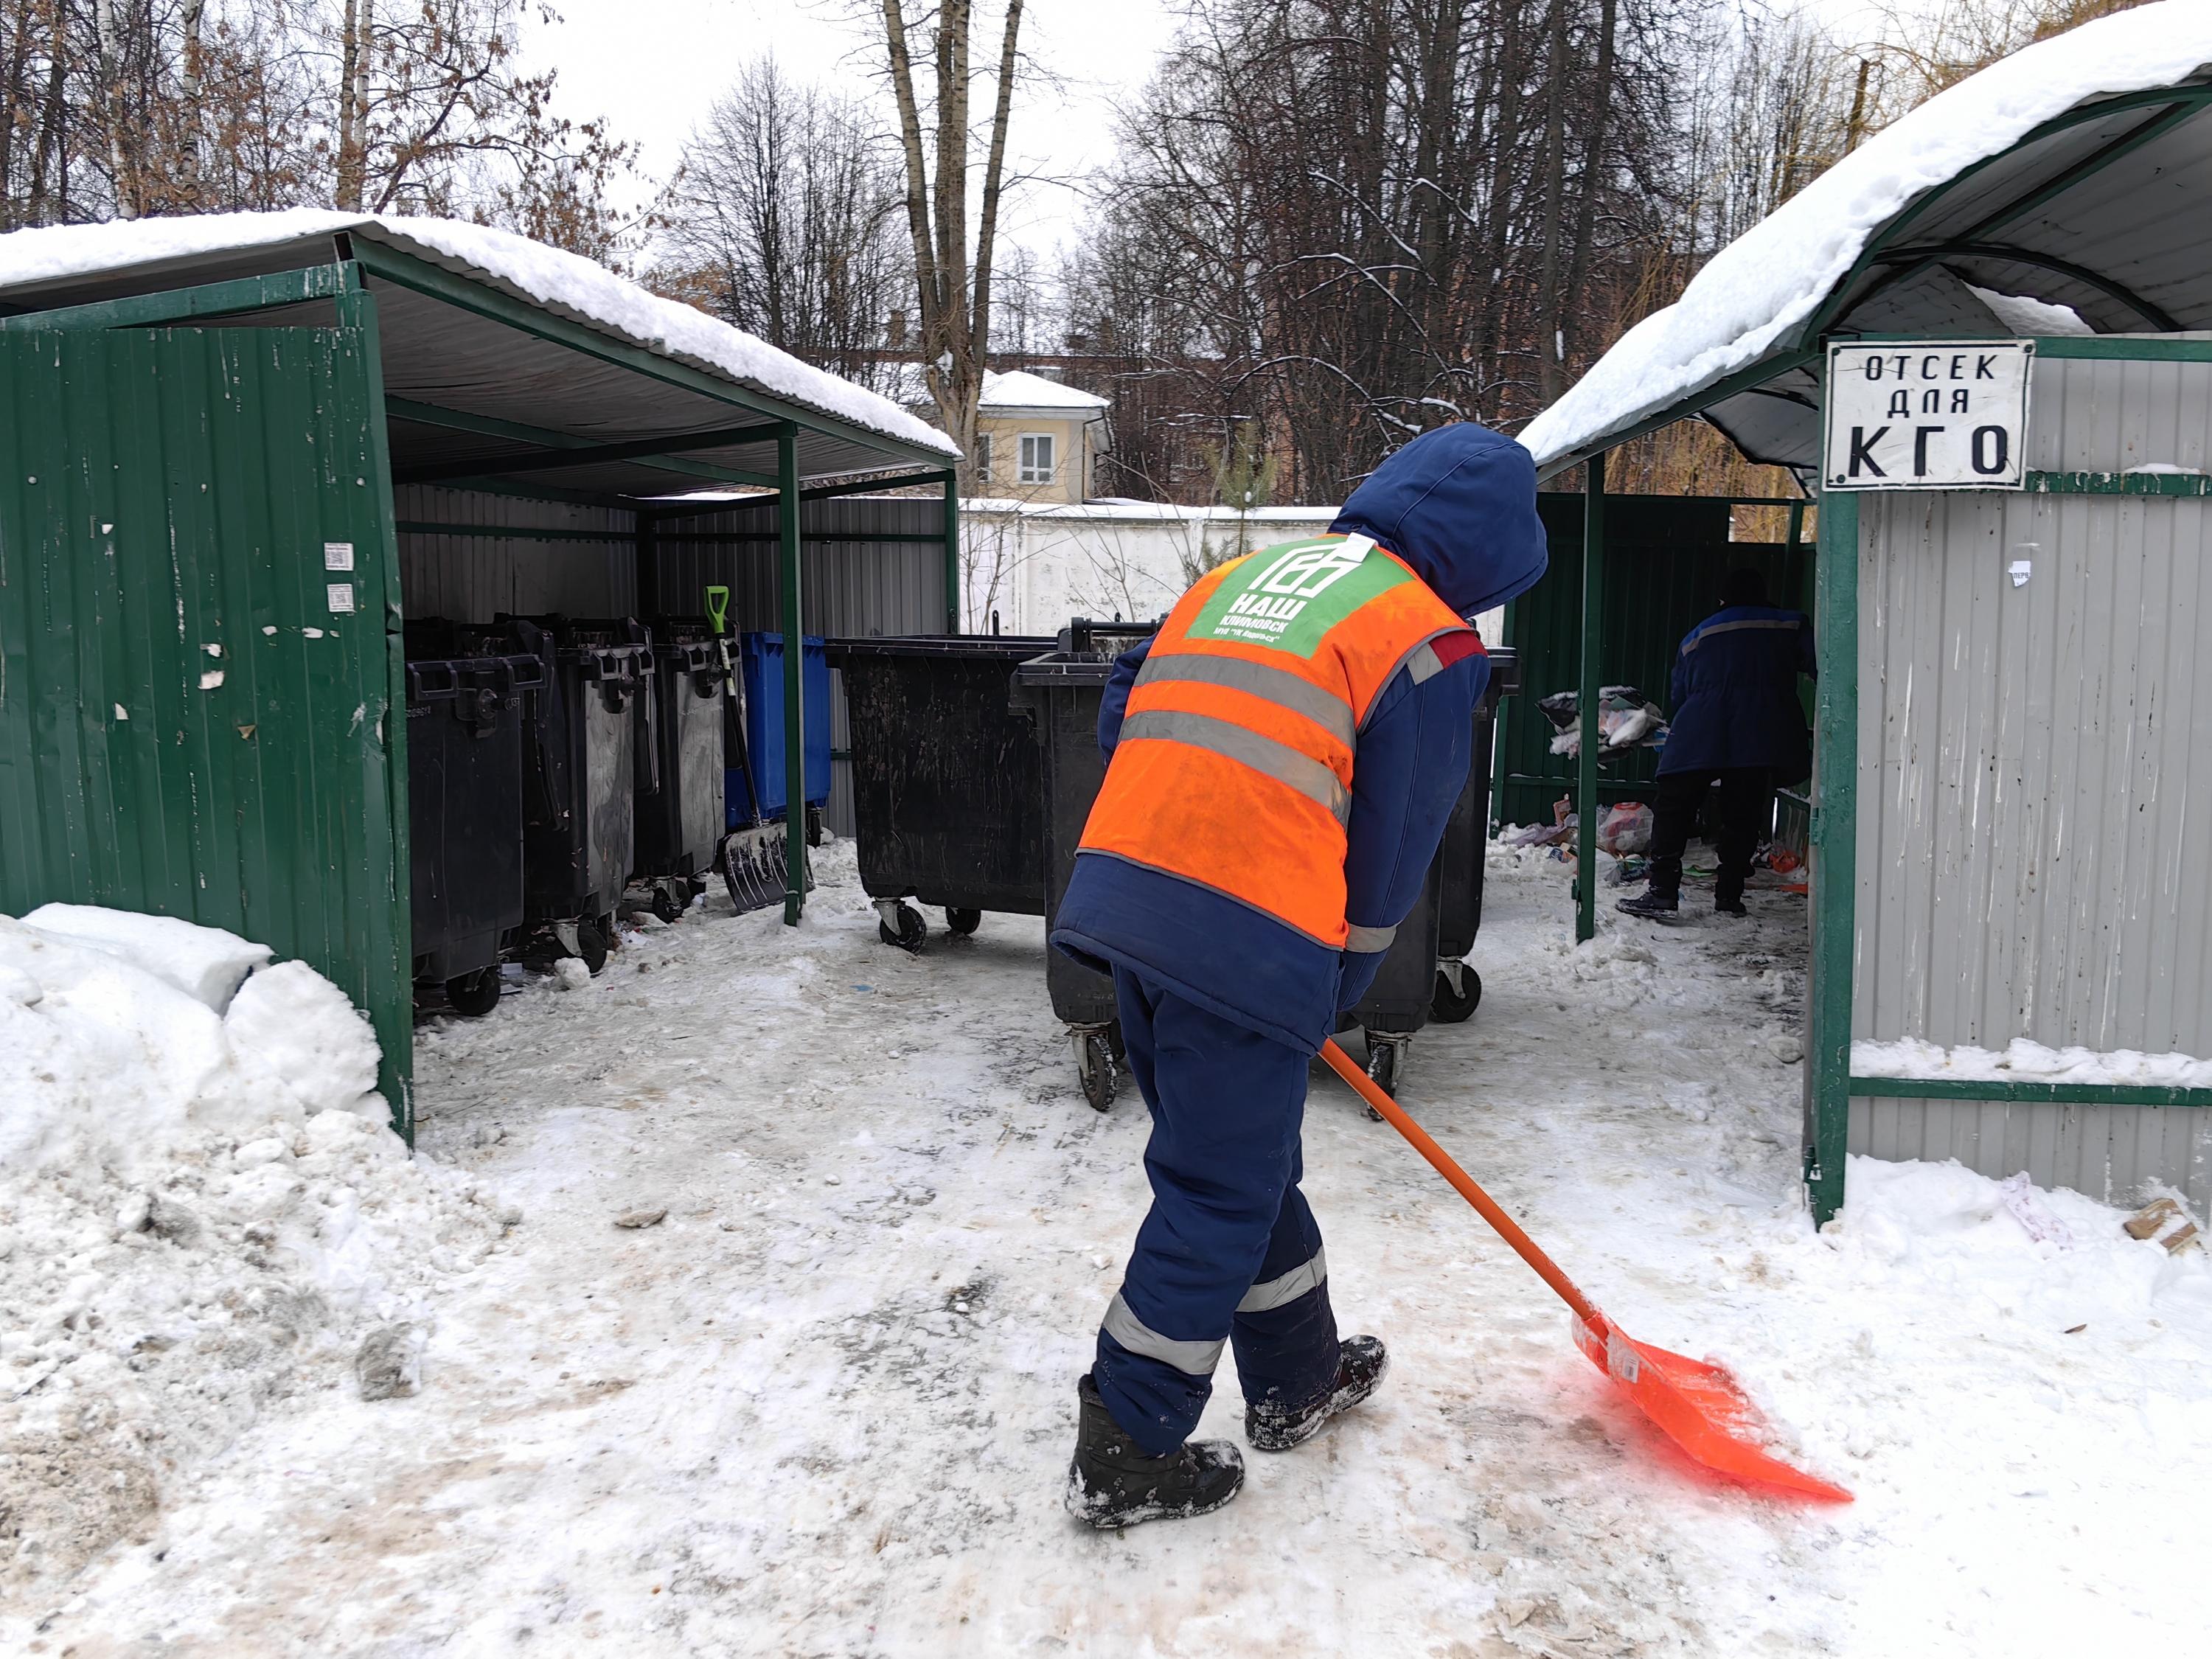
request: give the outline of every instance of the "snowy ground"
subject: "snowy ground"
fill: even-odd
[[[1077,1376],[1143,1204],[1141,1103],[1085,1109],[1042,990],[1041,925],[1000,916],[912,960],[884,949],[839,847],[802,931],[716,908],[633,944],[587,988],[514,995],[490,1018],[422,1034],[422,1146],[520,1204],[523,1222],[443,1293],[416,1397],[363,1404],[345,1387],[280,1406],[165,1503],[158,1528],[0,1623],[0,1651],[58,1654],[1188,1655],[2067,1655],[2150,1650],[2202,1638],[2203,1541],[2192,1520],[2212,1480],[2212,1266],[2119,1237],[2117,1213],[2069,1194],[2013,1194],[1953,1167],[1854,1165],[1848,1224],[1817,1238],[1796,1202],[1802,900],[1754,892],[1753,923],[1605,921],[1594,946],[1571,948],[1563,871],[1540,854],[1495,853],[1477,963],[1488,990],[1475,1020],[1417,1043],[1407,1103],[1637,1336],[1731,1361],[1793,1435],[1802,1461],[1859,1493],[1848,1509],[1796,1505],[1708,1483],[1626,1410],[1569,1343],[1564,1311],[1433,1175],[1331,1079],[1316,1079],[1305,1160],[1341,1320],[1390,1341],[1395,1369],[1373,1404],[1292,1455],[1252,1457],[1247,1492],[1217,1517],[1097,1536],[1059,1510]],[[1203,1432],[1238,1431],[1227,1364]],[[619,1231],[617,1215],[666,1206],[660,1225]]]

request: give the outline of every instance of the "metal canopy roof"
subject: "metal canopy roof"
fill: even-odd
[[[1800,468],[1818,465],[1820,349],[1835,337],[2009,337],[2021,331],[2002,321],[1973,289],[2070,307],[2095,333],[2170,333],[2212,328],[2212,51],[2202,13],[2177,31],[2171,7],[2153,7],[2090,25],[2007,60],[2008,71],[2036,53],[2042,70],[2063,70],[2068,46],[2112,39],[2114,23],[2147,28],[2166,15],[2178,60],[2200,66],[2154,86],[2086,97],[1996,150],[1907,197],[1856,242],[1856,257],[1797,319],[1778,328],[1729,310],[1730,292],[1684,295],[1723,320],[1701,339],[1697,317],[1647,319],[1583,377],[1601,383],[1579,400],[1572,391],[1523,432],[1546,477],[1678,419],[1703,415],[1753,460]],[[1939,98],[1877,138],[1930,137],[1961,150],[1956,108],[1938,113]],[[1743,341],[1764,337],[1742,366],[1727,369],[1729,327]],[[1808,198],[1799,197],[1707,267],[1778,226]],[[1869,167],[1850,182],[1863,198],[1888,183]],[[1788,228],[1808,238],[1821,227],[1802,214]],[[1850,192],[1829,190],[1820,207],[1850,202]],[[1838,175],[1868,155],[1863,149],[1831,171]],[[1906,131],[1925,115],[1922,136]]]
[[[494,483],[536,495],[645,498],[727,485],[775,486],[778,433],[791,425],[803,480],[919,467],[941,472],[956,455],[934,432],[915,441],[838,416],[760,385],[683,360],[616,330],[524,297],[503,283],[395,248],[374,223],[244,247],[225,246],[33,282],[0,282],[0,313],[36,313],[294,273],[354,259],[375,300],[394,482]],[[318,300],[194,317],[194,325],[242,327],[332,325],[334,302]]]

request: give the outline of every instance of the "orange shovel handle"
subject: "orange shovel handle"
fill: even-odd
[[[1584,1324],[1605,1329],[1601,1316],[1560,1268],[1443,1149],[1354,1062],[1332,1038],[1325,1041],[1321,1052],[1331,1067],[1404,1137],[1469,1203],[1528,1266],[1570,1306]]]

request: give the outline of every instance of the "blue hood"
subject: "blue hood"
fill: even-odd
[[[1537,514],[1535,467],[1532,453],[1513,440],[1473,422],[1460,422],[1428,431],[1389,456],[1350,496],[1330,527],[1333,532],[1364,534],[1406,562],[1451,609],[1470,618],[1528,590],[1543,574],[1547,564],[1547,541]]]

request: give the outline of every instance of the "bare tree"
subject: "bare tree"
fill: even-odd
[[[551,110],[552,74],[524,75],[515,67],[514,40],[526,15],[553,15],[519,0],[0,0],[0,227],[329,202],[361,209],[464,212],[523,227],[593,252],[612,246],[605,186],[628,155],[599,125],[576,126]]]
[[[887,386],[891,374],[881,354],[889,319],[912,282],[896,221],[903,204],[897,171],[885,154],[880,130],[863,106],[790,80],[770,57],[748,64],[685,148],[679,169],[655,212],[662,253],[650,277],[654,285],[817,365],[870,386]]]
[[[977,410],[992,336],[993,272],[1005,178],[1006,149],[1017,74],[1023,0],[1006,0],[973,246],[968,234],[972,98],[981,73],[971,64],[970,46],[975,19],[975,0],[939,0],[933,24],[927,25],[931,78],[925,101],[915,74],[913,45],[925,21],[908,18],[901,0],[882,0],[883,36],[899,124],[906,210],[918,299],[919,343],[927,389],[939,412],[940,425],[965,454],[974,452]]]

